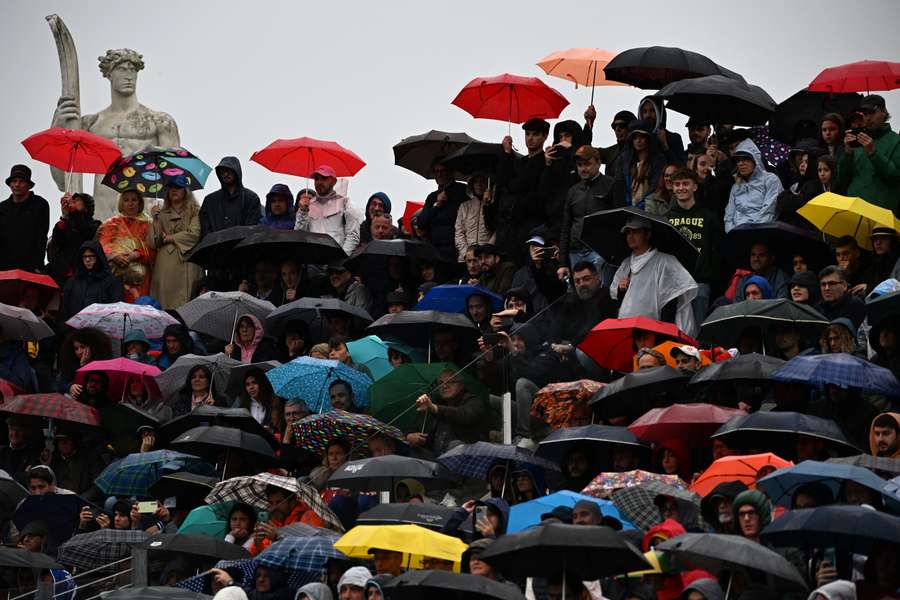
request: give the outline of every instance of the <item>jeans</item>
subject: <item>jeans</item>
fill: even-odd
[[[530,411],[533,399],[539,389],[537,385],[529,379],[523,378],[519,378],[515,383],[515,417],[513,432],[514,436],[532,437],[531,420]]]

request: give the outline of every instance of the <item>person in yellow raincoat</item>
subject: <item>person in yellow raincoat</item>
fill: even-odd
[[[104,221],[97,231],[97,237],[108,259],[112,271],[122,282],[124,289],[124,301],[132,302],[139,297],[150,294],[151,276],[156,252],[144,242],[151,224],[144,211],[145,203],[142,194],[136,190],[126,190],[119,196],[118,205],[119,214]]]

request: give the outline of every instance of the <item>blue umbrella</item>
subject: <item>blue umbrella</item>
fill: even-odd
[[[416,311],[431,310],[445,312],[466,314],[467,301],[470,296],[478,294],[488,298],[493,313],[503,310],[503,298],[480,285],[458,285],[446,284],[433,287],[426,293],[424,297],[415,307]]]
[[[761,534],[764,542],[777,547],[787,546],[800,548],[821,547],[831,547],[854,553],[869,555],[874,544],[880,543],[896,544],[900,537],[900,517],[873,510],[862,506],[841,506],[835,505],[788,511],[765,527]]]
[[[891,371],[848,353],[835,353],[809,356],[796,356],[772,374],[772,378],[779,381],[799,382],[822,387],[827,384],[857,388],[865,392],[900,397],[900,384]]]
[[[353,362],[364,365],[369,369],[376,381],[380,379],[392,371],[393,369],[388,359],[388,345],[377,336],[371,335],[357,340],[347,342],[346,345]]]
[[[564,490],[529,501],[511,506],[506,533],[513,533],[527,528],[540,522],[542,514],[550,512],[558,506],[574,507],[578,501],[585,500],[596,503],[604,517],[610,517],[619,521],[626,530],[636,528],[623,517],[611,501],[597,498],[577,493],[567,490]]]
[[[757,488],[764,492],[776,505],[790,508],[794,492],[803,484],[820,483],[828,487],[836,499],[844,482],[850,481],[867,488],[883,498],[890,508],[900,510],[900,501],[882,493],[886,482],[867,469],[850,465],[806,460],[792,467],[780,469],[757,481]]]
[[[159,450],[150,452],[129,454],[122,459],[107,466],[95,480],[96,485],[105,495],[149,497],[148,488],[154,484],[166,473],[185,472],[211,476],[215,475],[215,470],[208,462],[195,456],[170,450]]]
[[[285,399],[303,399],[313,412],[326,412],[331,410],[329,387],[335,380],[343,380],[350,384],[354,395],[353,404],[358,407],[367,407],[369,402],[368,389],[373,382],[370,377],[337,361],[320,359],[303,356],[267,372],[266,376],[272,385],[275,395]]]
[[[548,460],[533,455],[530,451],[517,446],[482,442],[457,446],[438,457],[438,461],[450,470],[460,475],[485,480],[491,467],[498,463],[515,463],[531,465],[550,470],[559,471],[559,466]]]
[[[302,571],[321,575],[326,563],[330,559],[348,559],[345,554],[334,548],[334,539],[322,536],[315,536],[311,537],[291,537],[278,541],[267,548],[255,558],[258,564],[293,572]]]
[[[168,157],[169,162],[178,166],[192,174],[201,187],[204,186],[208,177],[212,171],[212,168],[200,159],[195,157],[176,157]]]

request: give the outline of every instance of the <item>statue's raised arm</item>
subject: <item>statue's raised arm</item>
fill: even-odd
[[[58,15],[53,14],[46,17],[56,44],[60,64],[61,86],[61,93],[53,119],[52,126],[73,129],[82,129],[80,110],[80,91],[78,61],[74,40],[65,24]],[[59,189],[73,193],[82,191],[82,179],[81,174],[67,174],[51,166],[51,174]]]

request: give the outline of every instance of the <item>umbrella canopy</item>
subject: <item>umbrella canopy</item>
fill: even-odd
[[[329,390],[332,383],[339,380],[349,383],[352,390],[354,407],[367,407],[369,402],[369,386],[373,383],[369,376],[338,361],[301,356],[266,373],[276,395],[285,399],[303,399],[313,412],[325,412],[332,409]]]
[[[68,320],[66,324],[75,329],[80,329],[89,327],[99,329],[114,339],[123,340],[132,330],[140,330],[149,338],[159,338],[163,336],[164,331],[167,326],[180,324],[177,320],[166,312],[147,305],[139,305],[123,302],[118,302],[107,304],[90,304]]]
[[[782,590],[806,590],[807,586],[799,571],[784,557],[759,543],[738,535],[688,533],[665,541],[655,548],[671,554],[680,561],[693,567],[706,570],[716,575],[723,571],[743,573],[752,581],[753,575],[746,571],[752,569],[763,572],[772,586]]]
[[[88,173],[105,174],[111,165],[121,157],[121,151],[113,140],[82,130],[76,130],[55,127],[33,134],[21,142],[33,159],[55,167],[68,173]]]
[[[817,338],[823,328],[828,325],[828,319],[810,306],[779,298],[767,300],[747,300],[715,308],[701,325],[699,339],[725,347],[737,347],[744,329],[757,328],[770,338],[775,327],[789,325],[798,329],[802,338]]]
[[[900,62],[893,62],[881,60],[865,60],[857,62],[826,68],[816,76],[806,89],[812,92],[826,92],[830,94],[848,92],[860,92],[885,91],[900,88]]]
[[[861,467],[872,471],[885,473],[891,475],[900,475],[900,459],[884,457],[878,457],[867,454],[860,454],[860,455],[840,457],[833,457],[826,460],[827,463],[843,464]]]
[[[535,452],[536,456],[555,462],[561,466],[572,449],[581,448],[596,461],[603,463],[607,462],[611,449],[616,446],[626,446],[649,457],[650,451],[650,446],[624,427],[596,425],[586,425],[588,426],[570,427],[555,430],[540,442]]]
[[[184,415],[172,419],[163,426],[158,435],[160,442],[165,444],[169,443],[191,429],[214,425],[241,430],[262,437],[276,451],[280,446],[279,442],[270,431],[261,425],[250,413],[249,409],[239,408],[226,408],[206,405],[202,405]]]
[[[796,412],[784,411],[775,412],[759,411],[743,417],[737,417],[726,423],[710,437],[721,438],[730,448],[770,448],[784,457],[795,454],[794,442],[798,434],[824,440],[827,446],[840,455],[859,454],[859,449],[849,442],[839,426],[832,420]]]
[[[415,311],[438,311],[448,313],[455,313],[466,314],[468,298],[474,295],[482,296],[488,299],[491,312],[498,312],[503,310],[503,298],[480,285],[456,284],[446,284],[436,286],[427,291],[424,297],[415,306]]]
[[[647,332],[655,333],[656,343],[666,340],[671,340],[699,347],[698,342],[680,330],[673,324],[641,316],[621,319],[606,319],[594,326],[578,347],[600,366],[622,372],[633,371],[634,344],[637,337]]]
[[[273,172],[310,178],[318,167],[325,165],[332,167],[338,177],[351,177],[360,171],[366,164],[357,154],[333,141],[327,141],[306,137],[289,139],[278,139],[264,148],[253,153],[250,160],[256,162]]]
[[[621,230],[629,218],[640,217],[650,222],[652,233],[653,247],[662,252],[674,255],[689,272],[694,272],[700,251],[688,240],[664,217],[653,215],[635,207],[623,207],[592,213],[584,218],[582,241],[588,245],[609,262],[618,265],[632,253]]]
[[[412,218],[417,212],[424,208],[424,202],[420,202],[412,200],[407,200],[405,206],[403,215],[400,220],[404,231],[410,236],[413,236],[412,225]]]
[[[243,546],[234,544],[206,535],[176,533],[172,534],[162,533],[151,536],[144,541],[134,545],[133,547],[151,551],[163,551],[167,553],[174,553],[231,560],[249,558],[249,554]]]
[[[411,503],[404,502],[400,503],[388,503],[378,504],[358,516],[357,525],[382,525],[413,524],[439,531],[455,512],[454,510],[439,504]]]
[[[40,295],[40,306],[49,310],[58,308],[60,293],[59,287],[53,279],[47,275],[33,273],[18,269],[0,271],[0,302],[14,307],[18,307],[26,290],[36,290]]]
[[[307,537],[322,536],[331,538],[336,540],[340,535],[337,531],[317,527],[299,522],[293,523],[276,529],[280,538],[299,537]]]
[[[104,528],[99,530],[80,534],[73,537],[59,547],[57,556],[59,561],[67,566],[83,570],[88,570],[105,566],[127,557],[131,557],[132,545],[144,542],[150,535],[141,530],[125,530]]]
[[[224,454],[228,454],[231,450],[235,450],[245,457],[249,454],[253,455],[252,460],[257,464],[273,463],[276,457],[272,447],[263,437],[234,428],[218,426],[202,426],[191,429],[177,437],[170,443],[172,447],[217,461]]]
[[[674,500],[678,509],[678,521],[687,526],[696,521],[701,512],[700,496],[683,488],[684,483],[676,477],[677,485],[670,485],[662,480],[647,480],[631,486],[618,489],[612,493],[611,499],[622,515],[640,529],[645,531],[664,520],[660,507],[657,502],[660,497],[670,498]],[[584,493],[590,493],[589,489],[584,489]]]
[[[168,498],[174,496],[182,499],[190,505],[202,503],[204,498],[210,493],[219,481],[219,477],[197,474],[185,471],[180,471],[172,473],[165,473],[147,489],[148,495],[158,499]]]
[[[181,356],[156,378],[156,382],[164,398],[169,399],[174,398],[187,383],[187,376],[192,369],[197,366],[204,366],[212,372],[211,388],[215,397],[226,398],[226,389],[231,370],[243,364],[221,353],[210,356],[188,354]]]
[[[676,475],[666,475],[640,470],[634,470],[625,472],[600,472],[581,493],[595,497],[606,498],[616,491],[621,489],[634,487],[650,482],[658,482],[670,488],[686,489],[687,485]]]
[[[883,501],[894,511],[900,510],[900,499],[893,499],[883,493],[884,480],[867,469],[855,466],[807,460],[789,468],[784,468],[768,475],[757,482],[757,487],[767,495],[774,504],[791,509],[793,495],[799,488],[807,484],[816,483],[827,486],[836,501],[839,497],[845,482],[851,481],[872,491],[876,497],[882,497]]]
[[[323,457],[329,444],[336,440],[344,440],[360,452],[365,452],[367,440],[378,433],[398,440],[403,440],[402,432],[395,427],[388,425],[369,415],[333,409],[323,413],[310,415],[291,424],[294,433],[293,440],[297,446]]]
[[[761,87],[721,75],[710,75],[703,77],[686,79],[669,84],[660,90],[654,97],[667,99],[666,108],[713,123],[726,123],[738,125],[764,125],[771,117],[778,105]]]
[[[359,329],[365,328],[373,319],[365,310],[336,298],[322,298],[304,297],[278,307],[269,314],[265,320],[266,329],[272,335],[280,334],[289,321],[300,320],[309,323],[322,316],[324,311],[341,313],[353,320],[354,328]]]
[[[695,404],[675,404],[669,407],[651,409],[628,426],[627,430],[641,439],[661,443],[671,439],[682,439],[697,447],[703,447],[709,444],[709,436],[732,417],[747,415],[741,410],[725,408],[709,404],[697,403]]]
[[[891,210],[874,205],[858,197],[849,197],[829,192],[825,192],[813,198],[797,210],[798,214],[817,227],[821,232],[836,238],[848,235],[856,239],[859,246],[867,250],[872,250],[871,237],[872,230],[877,227],[884,227],[897,230],[900,226]]]
[[[750,269],[749,263],[752,246],[761,242],[766,244],[770,252],[774,255],[777,266],[788,273],[793,272],[793,256],[802,254],[811,270],[816,271],[834,262],[834,252],[823,239],[822,235],[803,228],[779,221],[767,223],[748,223],[737,226],[727,234],[724,251],[730,256],[731,262],[735,267]]]
[[[874,328],[887,318],[900,314],[900,291],[895,291],[871,299],[866,302],[866,317],[869,325]]]
[[[740,75],[722,67],[701,54],[675,47],[652,46],[628,49],[618,54],[602,69],[609,80],[625,83],[644,89],[659,89],[671,83],[685,79],[714,75],[721,75],[743,81]]]
[[[432,570],[410,570],[392,579],[383,586],[392,600],[418,600],[426,597],[432,600],[455,600],[463,598],[474,600],[524,600],[525,596],[514,586],[485,577],[464,573],[456,573]]]
[[[649,565],[640,552],[616,533],[612,528],[604,527],[551,523],[535,526],[520,532],[505,535],[495,540],[479,557],[509,577],[552,576],[562,573],[587,581],[647,568]]]
[[[632,372],[606,385],[596,393],[590,401],[601,414],[609,417],[627,415],[637,416],[646,412],[653,405],[659,406],[661,400],[669,404],[681,399],[690,375],[681,370],[666,365]]]
[[[212,232],[207,233],[198,244],[185,254],[184,259],[207,268],[221,268],[228,267],[233,265],[232,249],[241,241],[257,233],[266,232],[269,228],[263,225],[253,225],[249,226],[234,226]]]
[[[37,341],[45,339],[54,335],[53,331],[43,320],[39,318],[30,310],[0,303],[0,327],[6,340],[31,341]]]
[[[119,456],[137,452],[140,450],[141,441],[137,433],[141,427],[151,427],[155,432],[159,430],[160,423],[159,419],[129,403],[117,402],[100,410],[101,425],[108,436],[108,442]]]
[[[453,172],[453,179],[467,181],[473,174],[480,173],[494,174],[498,169],[500,163],[506,155],[501,143],[472,142],[452,153],[440,162]],[[514,152],[511,155],[515,158],[521,158],[521,154]]]
[[[302,264],[324,264],[346,259],[347,255],[339,244],[328,234],[299,230],[268,229],[254,233],[233,247],[231,258],[240,263],[254,263],[261,259],[266,259],[276,264],[291,258]]]
[[[56,420],[95,426],[100,426],[100,415],[96,409],[59,393],[49,393],[45,394],[28,394],[16,396],[4,402],[0,407],[0,411],[16,414],[51,418]]]
[[[64,567],[45,554],[37,552],[32,552],[22,548],[0,547],[0,566],[30,569],[60,569]]]
[[[4,399],[14,397],[12,396],[21,395],[25,393],[23,389],[5,379],[0,379],[0,398]]]
[[[616,520],[623,529],[634,529],[633,525],[624,518],[614,504],[610,501],[576,493],[568,490],[562,490],[557,492],[528,501],[513,505],[510,510],[508,523],[506,529],[507,533],[514,533],[540,523],[542,515],[550,512],[558,506],[574,507],[577,502],[584,500],[595,503],[604,518],[603,525],[613,525],[608,519]]]
[[[762,532],[762,539],[768,545],[779,547],[787,546],[799,548],[832,547],[857,554],[870,555],[875,544],[888,544],[895,545],[900,538],[900,517],[861,506],[845,506],[833,505],[807,509],[801,509],[788,511],[765,527]]]
[[[146,387],[151,397],[160,398],[161,393],[154,378],[162,372],[157,367],[126,358],[117,358],[108,360],[92,361],[79,368],[76,372],[74,382],[83,385],[88,374],[92,372],[105,372],[108,377],[107,397],[117,402],[125,397],[126,385],[134,378],[139,379]]]
[[[18,506],[12,516],[12,521],[18,530],[22,531],[26,525],[33,521],[42,521],[46,524],[49,537],[48,544],[44,548],[51,552],[56,546],[70,539],[77,528],[82,508],[86,506],[99,511],[97,507],[83,498],[75,494],[62,494],[29,495]]]
[[[371,372],[375,381],[379,380],[393,370],[393,366],[390,364],[388,356],[388,345],[377,336],[371,335],[356,340],[347,342],[346,345],[352,362],[363,365]]]
[[[199,506],[191,510],[178,528],[178,533],[205,535],[223,539],[230,530],[229,519],[229,514],[235,502]]]
[[[494,77],[478,77],[469,82],[459,93],[451,103],[477,118],[491,119],[515,123],[523,123],[531,118],[556,119],[569,103],[562,95],[536,78],[518,76],[505,73]]]
[[[427,179],[434,179],[433,167],[438,162],[454,152],[477,140],[461,132],[447,132],[432,130],[425,133],[404,138],[400,142],[393,146],[394,164],[407,169]]]
[[[587,406],[588,401],[598,390],[602,388],[604,384],[591,380],[584,379],[568,382],[550,383],[542,388],[534,395],[530,412],[531,416],[547,424],[552,429],[569,427],[577,417],[580,417],[578,409]]]
[[[377,335],[383,339],[396,339],[418,348],[430,348],[432,336],[435,329],[452,331],[461,346],[470,345],[474,346],[475,341],[480,335],[479,330],[466,315],[427,310],[416,310],[384,315],[367,327],[367,333]]]
[[[798,129],[803,126],[811,127],[813,131],[817,131],[821,120],[824,115],[830,113],[837,113],[841,115],[848,115],[859,106],[863,96],[855,93],[840,93],[812,92],[804,89],[799,91],[779,104],[769,123],[769,128],[773,137],[788,144],[794,144],[797,140]]]
[[[233,340],[235,327],[240,316],[247,315],[253,315],[263,323],[266,318],[276,308],[269,302],[239,291],[227,292],[210,291],[201,295],[178,308],[177,311],[190,329],[215,337],[221,340]]]
[[[412,478],[426,485],[452,481],[454,476],[437,463],[421,459],[396,455],[386,455],[347,462],[334,472],[328,480],[329,487],[348,489],[352,491],[394,491],[396,484],[403,479]]]
[[[516,446],[483,442],[477,442],[472,444],[463,444],[455,447],[438,457],[438,461],[453,472],[460,475],[485,480],[491,467],[496,464],[505,462],[508,464],[512,462],[530,465],[541,468],[555,471],[559,470],[559,466],[548,460],[533,455],[529,450]]]
[[[149,146],[137,152],[122,157],[110,165],[101,183],[119,193],[130,190],[135,190],[146,196],[160,197],[166,186],[172,179],[182,176],[186,179],[189,190],[201,189],[211,171],[210,167],[184,148],[178,147],[165,148],[154,146]]]
[[[375,548],[405,553],[404,564],[409,568],[420,568],[424,557],[435,558],[460,563],[462,553],[468,548],[460,539],[432,531],[426,528],[415,525],[358,525],[334,542],[334,548],[353,558],[370,558],[370,549]]]
[[[9,514],[13,512],[18,505],[30,493],[26,489],[11,477],[6,471],[0,470],[0,513],[5,514]]]
[[[148,586],[144,587],[124,587],[119,589],[104,593],[103,600],[212,600],[212,596],[188,590],[166,586]]]
[[[432,244],[417,240],[395,239],[391,240],[373,240],[365,244],[358,246],[344,263],[345,267],[353,271],[362,270],[365,265],[372,261],[378,266],[385,266],[389,257],[399,257],[418,260],[431,263],[440,263],[444,261]],[[407,206],[411,205],[407,201]]]
[[[599,86],[617,86],[626,84],[608,79],[604,70],[607,65],[617,54],[609,51],[593,48],[571,48],[567,50],[554,52],[544,57],[536,63],[546,74],[575,83],[576,89],[580,85],[592,87],[591,104],[593,104],[593,88]]]
[[[695,374],[688,383],[689,386],[698,386],[711,385],[719,383],[752,384],[759,384],[767,382],[773,373],[787,362],[777,358],[756,353],[749,353],[719,362],[713,363]]]
[[[772,453],[760,453],[762,454],[725,456],[714,461],[690,486],[690,490],[704,497],[710,493],[719,484],[731,481],[739,481],[745,484],[751,489],[755,488],[759,476],[762,471],[771,469],[782,470],[792,467],[794,463],[783,459]]]
[[[848,353],[835,353],[809,356],[799,355],[788,361],[772,375],[773,380],[803,383],[820,387],[831,385],[856,388],[865,393],[880,394],[895,397],[900,395],[900,383],[890,370]]]
[[[324,536],[313,536],[311,537],[291,537],[277,541],[262,552],[256,557],[256,562],[261,565],[292,572],[301,571],[317,574],[320,579],[327,562],[332,559],[340,559],[345,560],[349,557],[334,547],[335,540]]]
[[[164,475],[179,472],[190,472],[208,477],[214,475],[214,470],[210,464],[196,456],[171,450],[156,450],[150,452],[130,454],[106,467],[95,480],[95,485],[105,494],[110,495],[150,497],[149,488],[160,480]]]

